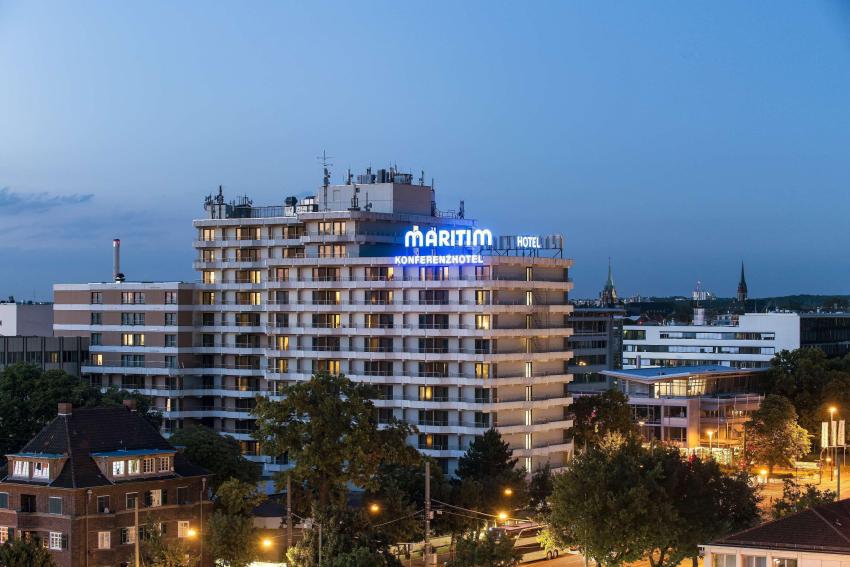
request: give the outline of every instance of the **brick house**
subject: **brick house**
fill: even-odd
[[[137,539],[154,530],[160,530],[165,540],[181,539],[195,557],[202,558],[204,567],[212,564],[211,559],[202,555],[203,522],[213,512],[208,492],[209,471],[191,463],[142,416],[137,413],[131,401],[122,407],[72,408],[70,404],[59,404],[59,414],[17,453],[7,455],[8,463],[7,475],[0,481],[0,542],[15,537],[37,537],[50,552],[60,567],[119,567],[133,565]]]

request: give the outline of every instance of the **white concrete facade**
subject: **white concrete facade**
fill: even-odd
[[[20,303],[9,302],[0,304],[0,336],[41,336],[46,337],[53,336],[53,306],[48,303]]]

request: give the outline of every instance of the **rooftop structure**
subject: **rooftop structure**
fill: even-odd
[[[53,307],[51,303],[35,302],[17,302],[12,298],[8,301],[0,302],[0,336],[41,336],[48,337],[53,336]]]

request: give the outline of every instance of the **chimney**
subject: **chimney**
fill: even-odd
[[[124,407],[133,412],[137,411],[137,404],[136,400],[130,399],[125,399],[122,403]]]
[[[59,402],[58,405],[58,416],[67,416],[72,414],[72,404],[65,402]]]
[[[115,238],[117,239],[113,239],[113,280],[116,284],[125,281],[125,276],[120,270],[120,239]]]

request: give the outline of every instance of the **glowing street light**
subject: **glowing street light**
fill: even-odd
[[[503,511],[498,513],[498,518],[503,521],[507,520],[508,516],[506,512]]]
[[[707,434],[709,438],[709,451],[711,451],[712,447],[712,441],[714,433],[714,431],[713,430],[709,430],[708,429]]]
[[[512,488],[508,487],[506,488],[505,488],[503,492],[505,496],[512,496],[513,492]]]
[[[265,549],[269,549],[273,546],[273,542],[272,539],[267,537],[268,538],[263,538],[261,541],[261,546]]]
[[[187,536],[190,538],[193,538],[197,537],[198,534],[196,529],[194,528],[189,528],[187,532]]]
[[[372,503],[369,507],[369,511],[374,514],[376,514],[380,512],[380,508],[379,504],[375,503]]]

